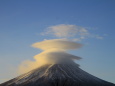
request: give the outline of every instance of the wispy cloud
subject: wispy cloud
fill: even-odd
[[[104,37],[98,35],[94,36],[98,39],[103,39]]]
[[[44,35],[50,35],[54,36],[58,38],[62,38],[73,39],[75,41],[80,41],[87,38],[92,38],[103,39],[103,37],[96,34],[94,34],[90,33],[90,32],[87,28],[75,25],[71,25],[62,24],[58,25],[48,27],[46,31],[41,34]]]

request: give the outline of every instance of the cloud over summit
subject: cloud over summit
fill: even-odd
[[[50,40],[46,40],[39,42],[33,44],[32,46],[35,48],[37,48],[42,50],[44,51],[34,56],[34,61],[28,60],[24,61],[19,67],[19,73],[24,73],[36,68],[41,66],[45,64],[53,64],[61,61],[65,61],[67,59],[78,60],[82,58],[78,56],[77,56],[67,53],[67,50],[77,49],[82,47],[82,44],[67,40],[68,39],[54,39]]]
[[[71,41],[64,39],[54,39],[52,40],[47,40],[40,42],[34,43],[32,46],[36,48],[38,48],[44,50],[55,49],[59,49],[57,50],[61,49],[66,50],[77,49],[83,46],[82,45],[82,44]]]
[[[45,64],[53,64],[63,60],[64,61],[66,59],[78,60],[82,58],[81,57],[73,55],[67,52],[68,50],[72,50],[81,48],[83,45],[79,43],[74,42],[77,41],[81,41],[81,40],[86,38],[90,36],[93,37],[97,37],[99,40],[99,38],[102,39],[102,37],[98,35],[91,35],[91,34],[86,28],[74,25],[70,25],[60,24],[61,25],[57,25],[48,27],[47,31],[41,34],[46,35],[52,35],[60,39],[56,39],[46,40],[32,44],[32,47],[37,48],[42,50],[43,52],[40,53],[34,56],[33,61],[29,60],[24,61],[19,67],[19,71],[20,73],[24,73],[41,66]]]

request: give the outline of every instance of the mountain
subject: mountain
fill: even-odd
[[[115,84],[105,81],[94,76],[88,73],[81,69],[80,69],[79,65],[75,63],[75,62],[71,60],[72,61],[64,62],[60,62],[53,64],[46,64],[42,66],[27,73],[23,74],[20,76],[8,81],[4,83],[0,84],[0,86],[115,86]]]

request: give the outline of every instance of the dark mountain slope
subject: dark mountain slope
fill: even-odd
[[[47,65],[45,65],[29,72],[18,77],[11,80],[0,85],[1,86],[115,86],[115,84],[113,84],[109,82],[102,80],[86,72],[79,68],[79,65],[75,63],[72,61],[73,62],[62,63]]]

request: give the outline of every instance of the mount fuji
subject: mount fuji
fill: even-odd
[[[115,84],[105,81],[94,76],[88,73],[81,69],[80,69],[79,65],[74,62],[74,61],[70,59],[66,60],[68,59],[64,60],[59,62],[57,62],[53,64],[46,64],[27,73],[21,75],[15,78],[4,83],[0,84],[0,86],[115,86]]]

